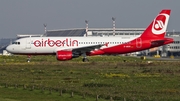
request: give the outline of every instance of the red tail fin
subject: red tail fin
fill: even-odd
[[[164,35],[165,36],[168,23],[170,15],[171,10],[162,10],[152,22],[143,33],[141,36],[141,38],[149,39],[153,38],[151,39],[164,39]]]

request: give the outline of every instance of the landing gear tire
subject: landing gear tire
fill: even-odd
[[[31,58],[30,54],[29,56],[28,54],[27,62],[30,62]]]
[[[83,62],[87,62],[90,61],[86,58],[83,58],[82,60]]]
[[[30,62],[31,59],[27,59],[27,62]]]

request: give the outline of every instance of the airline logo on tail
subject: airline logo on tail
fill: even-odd
[[[169,18],[169,15],[167,14],[159,14],[154,20],[152,28],[152,32],[155,34],[161,34],[165,33],[167,26]]]

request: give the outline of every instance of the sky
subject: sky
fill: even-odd
[[[43,24],[47,24],[47,30],[63,29],[76,28],[86,28],[85,20],[88,20],[89,28],[112,28],[112,17],[116,17],[116,28],[146,28],[159,12],[163,9],[171,9],[171,14],[168,27],[168,31],[180,31],[180,0],[0,0],[0,38],[16,38],[16,34],[44,34],[44,28]]]

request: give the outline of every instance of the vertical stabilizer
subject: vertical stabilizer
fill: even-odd
[[[171,10],[167,9],[165,9],[161,11],[152,22],[143,33],[142,32],[141,38],[150,39],[163,39],[166,33],[166,31],[170,15]]]

